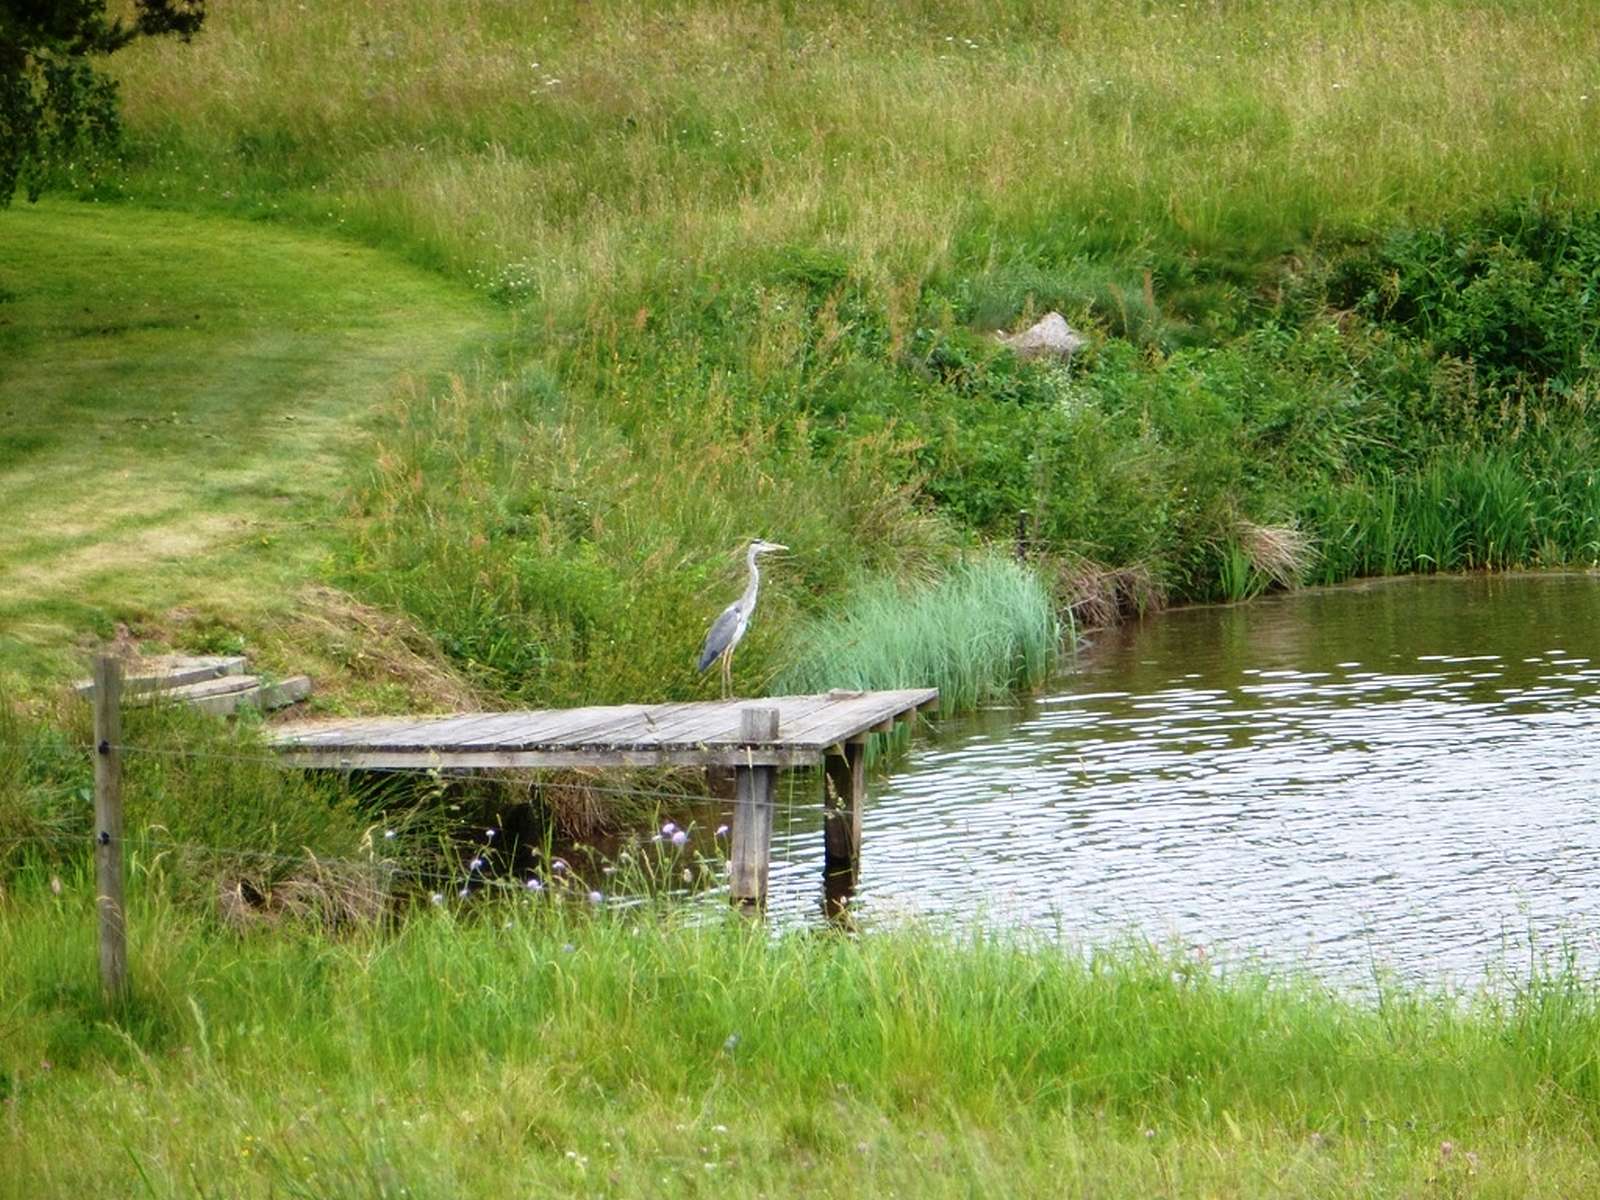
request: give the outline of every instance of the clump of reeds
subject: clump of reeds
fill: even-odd
[[[988,556],[968,560],[931,584],[904,586],[889,580],[875,580],[854,591],[833,613],[801,624],[792,636],[794,662],[773,684],[783,692],[812,692],[838,688],[864,690],[919,686],[938,687],[947,712],[970,708],[984,700],[1040,685],[1055,661],[1062,631],[1049,590],[1036,574],[1006,557]]]

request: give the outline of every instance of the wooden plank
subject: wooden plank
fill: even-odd
[[[629,746],[645,747],[677,744],[687,740],[682,734],[700,720],[704,702],[697,701],[651,706],[642,714],[637,724],[619,732],[618,748]]]
[[[270,741],[280,745],[317,745],[321,744],[352,745],[365,744],[365,739],[375,733],[387,728],[393,729],[400,722],[412,723],[415,719],[390,717],[316,718],[285,722],[270,730]]]
[[[677,724],[661,738],[661,742],[686,745],[727,746],[740,744],[738,708],[733,703],[705,702],[688,719]],[[787,732],[790,722],[825,705],[828,699],[823,696],[799,696],[756,702],[768,706],[777,706],[780,716],[780,742],[788,742]]]
[[[693,744],[703,740],[709,734],[714,734],[720,725],[731,731],[737,727],[737,709],[725,709],[720,703],[697,701],[671,707],[673,711],[650,712],[651,720],[644,727],[641,742],[646,741],[656,744]]]
[[[521,724],[529,714],[517,713],[476,713],[422,718],[392,717],[371,719],[353,730],[334,730],[331,737],[323,737],[319,726],[300,728],[283,727],[275,739],[283,744],[318,745],[338,745],[371,750],[392,749],[424,750],[469,745],[495,745]]]
[[[780,720],[778,740],[746,754],[735,719],[740,707],[731,703],[702,701],[657,705],[625,705],[412,719],[403,718],[292,724],[280,727],[272,737],[281,752],[301,765],[383,769],[411,769],[438,766],[528,768],[580,766],[719,765],[799,766],[820,764],[825,748],[848,741],[862,731],[910,716],[917,708],[938,698],[934,689],[908,689],[892,692],[781,697],[762,702],[762,707],[778,710]]]
[[[581,716],[553,731],[541,731],[536,738],[528,739],[525,744],[543,746],[610,746],[618,732],[626,727],[629,722],[639,718],[645,709],[642,705],[616,706],[604,709],[574,710]]]
[[[657,749],[559,748],[504,750],[481,748],[455,751],[431,749],[353,749],[334,746],[307,747],[291,745],[276,747],[286,767],[352,770],[411,770],[456,769],[497,770],[589,768],[632,768],[670,766],[700,767],[711,766],[739,767],[753,764],[787,769],[820,765],[823,759],[822,750],[808,747],[779,747],[750,750],[740,748],[666,747]]]
[[[94,851],[99,962],[103,995],[108,1005],[119,1007],[127,997],[127,961],[122,847],[123,831],[120,746],[123,669],[121,660],[107,653],[97,657],[94,665],[95,813]]]
[[[735,801],[730,838],[730,898],[736,904],[759,907],[765,904],[768,886],[773,813],[773,792],[776,771],[772,767],[747,765],[736,768]],[[743,742],[775,743],[779,736],[779,710],[775,707],[752,707],[741,709],[739,735]]]
[[[786,729],[786,737],[791,741],[833,743],[881,721],[886,714],[907,703],[907,694],[899,692],[867,693],[835,699],[832,703],[806,719],[794,723]]]
[[[310,677],[301,675],[286,678],[264,686],[257,704],[264,709],[270,710],[285,707],[308,697],[314,689]]]
[[[187,701],[189,706],[211,715],[229,715],[244,707],[255,707],[265,710],[286,706],[308,696],[311,691],[311,681],[306,676],[297,676],[275,683],[265,684],[242,690],[215,693]]]
[[[244,673],[247,661],[244,656],[199,656],[164,655],[135,660],[124,667],[124,697],[151,690],[176,687],[224,675]],[[73,686],[76,693],[88,697],[94,693],[94,679],[77,681]]]
[[[385,744],[403,744],[431,747],[450,748],[509,744],[515,737],[538,727],[542,723],[553,726],[545,712],[531,710],[489,715],[477,718],[434,723],[426,727],[412,727],[398,730],[385,740]]]
[[[732,706],[718,702],[680,702],[672,705],[591,707],[573,710],[534,710],[520,713],[464,714],[457,718],[384,718],[355,727],[348,723],[283,726],[275,737],[281,743],[318,744],[362,742],[369,749],[498,747],[527,749],[584,746],[610,746],[616,749],[737,745]],[[825,723],[828,732],[886,718],[886,708],[907,707],[899,698],[922,700],[937,693],[923,690],[903,693],[866,693],[842,698],[826,695],[777,698],[785,744],[822,744],[823,739],[807,729]]]
[[[143,704],[187,703],[199,706],[199,702],[212,698],[259,688],[261,684],[260,677],[238,674],[215,677],[177,687],[148,692],[140,698]]]
[[[793,743],[826,745],[845,740],[879,723],[897,706],[902,706],[906,701],[897,693],[868,693],[863,696],[837,701],[812,717],[786,729],[785,739]]]

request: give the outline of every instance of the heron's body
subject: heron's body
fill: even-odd
[[[704,672],[714,662],[721,660],[724,699],[731,695],[731,655],[746,632],[758,598],[760,577],[757,559],[760,554],[788,548],[779,544],[758,540],[751,543],[747,553],[748,582],[743,594],[720,614],[710,628],[698,660],[698,670]]]

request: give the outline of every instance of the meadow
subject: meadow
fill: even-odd
[[[650,904],[624,912],[525,896],[453,907],[448,797],[291,779],[260,763],[255,733],[146,713],[135,734],[216,754],[131,761],[133,1007],[107,1012],[94,989],[85,714],[60,687],[103,638],[191,651],[246,650],[276,671],[313,670],[323,712],[672,699],[715,693],[692,666],[706,623],[738,589],[747,538],[784,541],[734,669],[739,691],[936,683],[958,709],[1038,685],[1078,624],[1365,574],[1599,563],[1600,29],[1584,0],[997,3],[524,5],[502,0],[285,5],[216,4],[194,45],[144,43],[115,57],[129,139],[116,160],[71,163],[40,203],[0,214],[0,603],[0,1194],[424,1196],[540,1187],[566,1194],[1576,1195],[1595,1190],[1597,988],[1572,964],[1534,965],[1486,990],[1444,995],[1378,983],[1369,998],[1141,945],[1083,949],[917,928],[772,936]],[[1056,309],[1089,339],[1070,363],[1022,361],[994,340]],[[328,863],[393,854],[423,895],[370,894]],[[229,904],[244,874],[268,893],[268,916]]]

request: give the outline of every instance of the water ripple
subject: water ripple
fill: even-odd
[[[1600,577],[1553,576],[1412,580],[1289,595],[1245,607],[1182,611],[1104,636],[1054,692],[998,724],[994,712],[949,724],[875,787],[864,818],[864,878],[854,906],[868,918],[902,914],[1019,925],[1089,943],[1137,934],[1362,981],[1379,968],[1422,979],[1475,979],[1502,958],[1524,959],[1531,945],[1593,944],[1600,898],[1600,668]],[[800,813],[774,845],[773,908],[796,917],[814,912],[822,848],[818,821]]]

